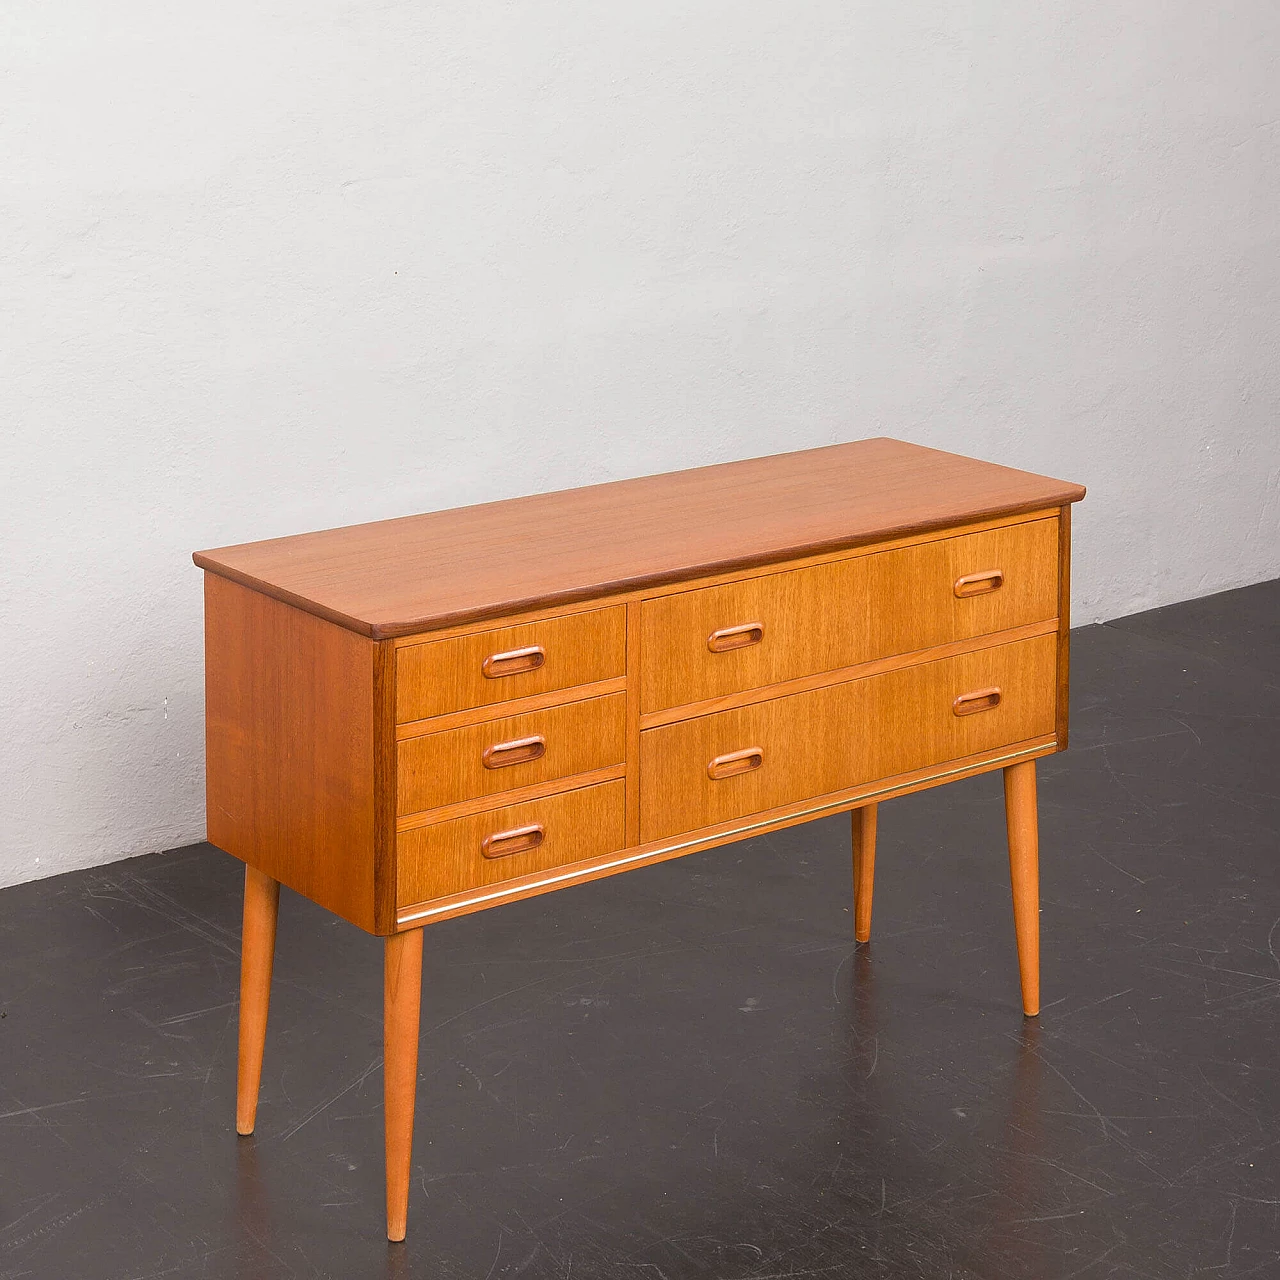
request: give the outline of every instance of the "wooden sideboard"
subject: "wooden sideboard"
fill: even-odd
[[[208,839],[245,862],[237,1129],[254,1130],[281,883],[386,940],[384,1024],[388,1238],[405,1237],[417,1065],[423,925],[851,809],[856,940],[869,940],[878,801],[999,767],[1004,770],[1013,903],[1025,1014],[1038,1013],[1038,873],[1035,758],[1067,746],[1070,505],[1085,495],[1080,486],[892,440],[871,440],[201,552],[193,558],[205,571]]]

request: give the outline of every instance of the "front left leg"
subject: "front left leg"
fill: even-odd
[[[384,959],[384,1095],[387,1231],[389,1241],[404,1241],[406,1230],[418,1062],[423,930],[418,928],[386,937]]]
[[[869,942],[871,928],[877,819],[877,805],[872,803],[853,810],[851,815],[852,831],[854,894],[855,938],[856,942]]]
[[[1031,760],[1007,767],[1003,770],[1012,895],[1024,1014],[1029,1017],[1037,1016],[1040,1009],[1038,819],[1035,760]]]

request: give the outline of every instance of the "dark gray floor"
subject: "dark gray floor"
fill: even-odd
[[[875,942],[850,945],[848,818],[836,818],[429,929],[409,1242],[388,1247],[382,1234],[379,942],[285,894],[258,1135],[239,1141],[232,1131],[240,866],[205,845],[4,891],[0,904],[0,1277],[421,1277],[634,1278],[913,1277],[996,1280],[1280,1276],[1280,581],[1076,632],[1072,750],[1041,763],[1045,1009],[1037,1023],[1019,1014],[998,775],[890,802],[882,808]]]

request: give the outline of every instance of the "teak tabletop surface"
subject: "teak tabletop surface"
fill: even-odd
[[[1081,486],[888,438],[861,441],[221,548],[194,554],[196,565],[379,640],[819,553],[980,519],[1076,502],[1085,495]]]

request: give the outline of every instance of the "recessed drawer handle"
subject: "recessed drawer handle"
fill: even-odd
[[[487,769],[494,769],[531,762],[543,756],[546,750],[545,738],[539,735],[491,745],[485,748],[482,754],[482,764]]]
[[[763,762],[763,752],[758,746],[745,749],[717,757],[711,760],[707,768],[708,777],[712,780],[721,780],[749,772],[762,766]]]
[[[707,646],[712,653],[719,653],[744,648],[761,642],[763,638],[763,624],[759,622],[751,622],[717,630],[708,637]]]
[[[531,851],[543,843],[545,836],[544,828],[540,823],[492,834],[484,838],[481,844],[481,853],[486,858],[493,859]]]
[[[482,672],[485,678],[494,679],[529,672],[544,666],[546,658],[545,650],[540,646],[531,646],[487,656],[482,663]]]
[[[960,577],[954,584],[954,593],[957,598],[965,598],[996,591],[1003,585],[1004,577],[1003,570],[994,569]]]
[[[961,695],[953,701],[953,711],[956,716],[964,716],[978,713],[996,708],[1000,703],[1002,694],[1000,688],[993,687]]]

